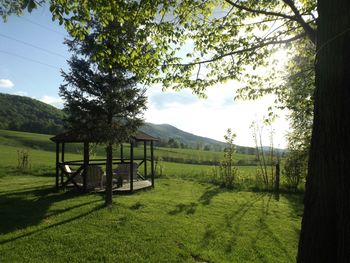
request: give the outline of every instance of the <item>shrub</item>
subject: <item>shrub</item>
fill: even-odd
[[[26,172],[29,170],[30,170],[31,164],[30,166],[29,151],[27,150],[18,150],[17,153],[18,158],[17,161],[17,168],[19,171]]]
[[[155,161],[155,167],[154,172],[156,177],[163,177],[164,175],[164,168],[163,161],[162,157],[157,157]]]
[[[219,169],[217,169],[216,165],[213,171],[213,177],[214,181],[218,181],[221,186],[230,189],[232,189],[238,176],[238,171],[237,167],[234,166],[233,157],[234,152],[235,154],[235,146],[233,143],[234,139],[236,136],[236,134],[232,133],[231,129],[228,129],[226,134],[224,137],[228,146],[225,148],[224,153],[224,158],[220,163]]]
[[[286,178],[287,186],[289,188],[296,190],[298,187],[303,178],[305,178],[307,173],[307,158],[304,153],[297,151],[293,151],[289,152],[286,158],[284,168],[284,174]]]

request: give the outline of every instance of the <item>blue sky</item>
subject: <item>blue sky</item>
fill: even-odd
[[[35,98],[58,107],[62,107],[62,101],[58,95],[58,89],[62,81],[60,70],[68,70],[66,60],[70,55],[66,47],[63,43],[66,33],[63,27],[59,26],[57,22],[52,22],[50,13],[47,6],[34,11],[30,14],[26,13],[22,17],[11,16],[6,23],[0,20],[0,92],[27,96]],[[267,109],[274,101],[273,95],[254,102],[233,101],[235,91],[241,84],[230,80],[225,84],[215,86],[207,90],[208,100],[200,99],[188,90],[177,92],[170,90],[163,93],[161,86],[155,86],[148,89],[148,109],[145,113],[146,121],[154,123],[167,123],[189,132],[199,135],[221,140],[227,128],[231,128],[237,134],[236,143],[240,145],[253,146],[253,141],[251,131],[249,127],[252,121],[261,120],[267,113]],[[274,125],[275,133],[275,146],[286,147],[285,133],[289,129],[284,112],[279,112],[280,117]],[[265,146],[269,144],[267,130],[264,142]]]
[[[10,16],[6,24],[0,19],[0,79],[10,80],[15,85],[11,88],[1,88],[0,91],[15,94],[20,94],[33,97],[40,99],[46,98],[48,102],[52,98],[57,98],[58,88],[62,80],[60,73],[60,68],[67,69],[66,60],[69,56],[66,46],[62,44],[66,31],[56,23],[51,21],[51,14],[47,8],[40,8],[39,10],[35,10],[30,14],[25,13],[22,17]]]

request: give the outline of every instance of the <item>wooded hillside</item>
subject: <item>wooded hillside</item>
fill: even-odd
[[[55,134],[61,132],[63,129],[63,119],[64,113],[60,110],[52,106],[37,100],[22,96],[12,95],[0,93],[0,129],[4,129],[50,134]]]

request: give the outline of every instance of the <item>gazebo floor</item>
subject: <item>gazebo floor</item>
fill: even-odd
[[[142,180],[140,181],[134,181],[133,184],[133,191],[136,191],[144,189],[151,188],[152,187],[152,183],[150,181],[146,180]],[[113,190],[114,193],[125,193],[130,192],[130,183],[123,183],[123,186],[121,187],[114,187]]]
[[[152,188],[152,184],[150,181],[146,180],[137,180],[133,181],[133,192],[145,189]],[[113,186],[112,190],[114,194],[126,194],[131,193],[130,188],[130,184],[129,182],[127,183],[123,183],[123,186],[121,187],[116,187],[116,185]],[[97,193],[101,193],[105,192],[105,188],[101,188],[97,187],[99,188],[90,189],[87,191],[92,191]],[[68,184],[67,187],[71,188],[75,188],[73,184]],[[77,184],[81,187],[83,187],[84,186],[80,183]]]
[[[152,187],[152,183],[150,181],[146,180],[136,180],[134,181],[133,182],[133,192],[141,190],[150,188]],[[114,194],[124,194],[131,193],[130,188],[130,183],[123,183],[123,186],[121,187],[117,187],[115,186],[114,185],[112,190]],[[105,189],[97,188],[96,187],[95,191],[101,193],[105,192]]]

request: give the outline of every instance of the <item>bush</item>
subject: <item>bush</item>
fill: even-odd
[[[22,172],[26,172],[30,170],[31,167],[30,162],[29,155],[29,151],[27,150],[18,150],[17,152],[18,160],[17,165],[17,169]]]
[[[219,182],[220,185],[229,189],[232,189],[238,176],[238,171],[237,167],[234,166],[233,159],[233,155],[235,152],[235,146],[233,142],[236,136],[234,133],[232,133],[231,129],[228,129],[226,134],[224,137],[228,146],[225,148],[224,153],[224,158],[220,163],[219,170],[216,166],[213,170],[213,181]]]
[[[163,177],[164,175],[164,168],[163,161],[162,157],[157,157],[155,161],[155,170],[154,168],[155,177]]]
[[[284,168],[284,174],[286,178],[287,186],[289,188],[295,190],[297,189],[301,181],[306,177],[307,171],[307,160],[306,156],[302,152],[296,151],[292,151],[290,152],[289,152],[286,158]]]

